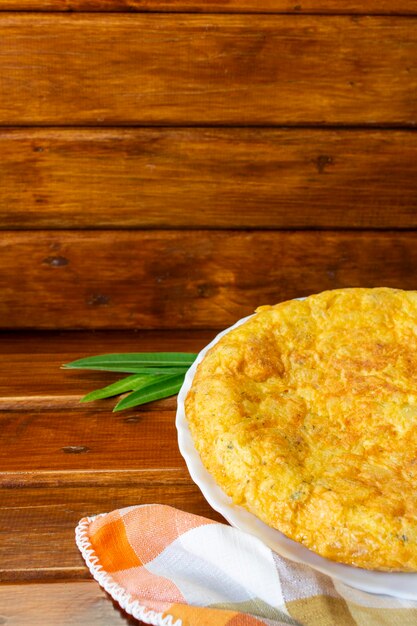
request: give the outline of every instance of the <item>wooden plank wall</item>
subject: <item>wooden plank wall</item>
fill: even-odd
[[[223,328],[260,305],[336,287],[384,285],[415,289],[417,270],[416,232],[417,220],[417,6],[410,0],[346,0],[293,0],[169,0],[4,0],[0,14],[0,329],[138,328]]]
[[[231,13],[288,13],[301,14],[305,13],[322,14],[399,14],[410,15],[417,14],[417,8],[413,0],[369,0],[365,3],[361,0],[345,0],[342,4],[340,0],[301,0],[297,3],[293,0],[2,0],[1,9],[5,11],[16,10],[45,11],[132,12],[166,12]]]

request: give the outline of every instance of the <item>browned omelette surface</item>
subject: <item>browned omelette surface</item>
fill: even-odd
[[[206,467],[226,493],[265,522],[324,557],[368,569],[417,571],[417,292],[380,288],[376,289],[346,289],[324,292],[301,301],[290,301],[260,308],[250,320],[227,334],[209,351],[199,366],[186,401],[186,415],[196,447]]]

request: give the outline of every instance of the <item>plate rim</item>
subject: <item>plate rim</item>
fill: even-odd
[[[278,530],[267,525],[254,515],[242,507],[234,504],[231,499],[217,484],[203,464],[193,442],[185,413],[185,399],[190,389],[198,366],[208,352],[223,336],[252,318],[256,313],[237,320],[233,325],[218,333],[198,354],[185,376],[183,384],[178,394],[175,424],[177,431],[178,447],[193,481],[199,488],[202,494],[211,507],[222,515],[232,526],[257,537],[272,550],[281,556],[295,562],[306,565],[338,581],[365,592],[386,595],[400,599],[417,600],[417,573],[401,572],[384,572],[364,569],[333,561],[319,555],[286,536]]]

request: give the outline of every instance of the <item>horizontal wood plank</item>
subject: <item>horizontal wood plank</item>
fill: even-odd
[[[155,480],[165,482],[165,475],[169,481],[170,470],[182,471],[182,476],[186,475],[186,467],[176,444],[175,411],[137,412],[133,410],[115,413],[105,413],[92,410],[76,411],[43,411],[0,412],[0,426],[2,434],[2,445],[0,449],[0,486],[3,474],[6,482],[10,480],[10,474],[28,471],[56,471],[74,473],[78,471],[121,470],[135,470],[137,475],[144,470],[146,481],[153,470]]]
[[[100,386],[120,375],[103,372],[94,373],[59,370],[59,363],[79,356],[114,351],[198,350],[211,338],[213,333],[188,331],[140,333],[11,333],[0,336],[0,395],[3,401],[11,392],[18,404],[13,412],[0,410],[0,427],[2,434],[0,453],[0,582],[90,578],[74,542],[74,527],[81,517],[131,505],[159,502],[218,520],[222,519],[206,502],[198,489],[192,482],[178,449],[175,425],[175,403],[173,399],[169,410],[145,407],[114,414],[105,402],[81,406],[77,411],[65,409],[66,394],[76,402],[78,385],[91,389],[91,376],[95,376],[94,386]],[[33,410],[19,408],[19,398],[24,398]],[[40,400],[47,389],[50,404]],[[7,376],[8,369],[20,375]],[[26,615],[18,612],[12,616]]]
[[[68,578],[72,579],[89,578],[89,573],[75,544],[74,537],[75,526],[82,517],[89,516],[132,505],[151,503],[167,504],[185,511],[221,521],[225,520],[210,507],[194,484],[175,485],[153,484],[142,485],[132,482],[122,485],[109,486],[101,484],[98,475],[96,484],[88,487],[81,487],[2,489],[0,504],[0,524],[2,540],[0,544],[0,582]]]
[[[6,329],[21,328],[224,328],[252,312],[258,306],[333,288],[356,286],[386,286],[414,289],[417,269],[417,232],[329,231],[248,232],[230,231],[56,231],[22,232],[6,231],[0,236],[0,326]]]
[[[214,125],[383,124],[415,126],[417,119],[417,31],[413,18],[391,17],[272,15],[207,15],[95,14],[1,13],[0,18],[0,74],[1,78],[0,125],[88,124],[93,125],[131,124]]]
[[[13,411],[77,409],[83,411],[92,407],[97,411],[110,412],[114,406],[115,399],[104,400],[90,404],[80,403],[80,399],[88,392],[111,383],[124,376],[122,374],[81,370],[63,370],[61,365],[85,356],[115,352],[168,352],[173,351],[198,352],[211,341],[216,333],[212,331],[162,331],[120,332],[109,331],[95,332],[69,332],[65,333],[49,332],[26,333],[22,332],[0,332],[0,410]],[[167,398],[136,409],[148,411],[175,410],[176,398]]]
[[[144,0],[2,0],[0,11],[17,10],[48,11],[95,11],[104,12],[108,11],[149,12],[192,12],[211,13],[215,12],[284,13],[291,13],[370,14],[417,14],[417,8],[412,0],[369,0],[365,3],[359,0],[346,0],[342,3],[338,0],[303,0],[297,4],[294,0],[209,0]]]
[[[63,626],[139,626],[144,623],[131,618],[114,603],[95,581],[74,581],[68,580],[63,582],[20,584],[5,584],[0,587],[0,615],[5,626]],[[45,604],[47,598],[47,610]]]
[[[413,131],[282,129],[117,129],[0,129],[0,228],[230,228],[408,228],[417,226],[417,134]]]

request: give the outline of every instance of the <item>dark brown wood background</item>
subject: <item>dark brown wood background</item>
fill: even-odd
[[[0,204],[0,326],[4,328],[222,328],[262,304],[336,287],[385,285],[412,288],[416,286],[417,166],[417,9],[412,1],[346,2],[311,0],[295,4],[282,0],[150,1],[114,0],[6,0],[0,13]]]
[[[107,599],[89,575],[73,542],[74,526],[82,516],[139,503],[160,502],[219,520],[190,478],[176,445],[174,397],[118,415],[111,413],[113,399],[87,405],[78,403],[83,394],[116,379],[111,373],[63,371],[59,365],[82,356],[106,352],[200,350],[215,334],[258,306],[337,287],[366,286],[417,288],[417,3],[413,0],[0,0],[0,440],[0,581],[0,623],[10,626],[111,626],[134,623]]]

